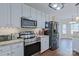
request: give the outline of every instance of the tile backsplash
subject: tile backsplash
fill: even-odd
[[[5,35],[14,34],[24,31],[33,31],[35,29],[33,28],[22,28],[10,27],[0,27],[0,35]]]

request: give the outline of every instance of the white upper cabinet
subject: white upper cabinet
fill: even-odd
[[[37,10],[36,12],[37,16],[36,14],[37,23],[37,27],[40,28],[41,28],[41,20],[42,22],[41,17],[41,12]]]
[[[17,2],[17,4],[15,3],[13,4],[11,4],[11,25],[14,27],[21,27],[21,23],[22,11],[22,4],[18,4]]]
[[[36,20],[37,19],[36,16],[37,16],[36,11],[36,9],[31,7],[31,18],[29,19]]]
[[[41,19],[42,17],[42,21],[45,21],[45,16],[46,18],[45,13],[42,12]]]
[[[49,15],[46,15],[46,21],[50,21],[50,19]]]
[[[41,11],[37,10],[36,11],[36,17],[37,21],[41,21]]]
[[[36,10],[36,9],[29,6],[25,4],[19,3],[10,3],[12,4],[6,3],[2,3],[4,4],[0,4],[0,26],[3,27],[8,27],[8,26],[12,27],[16,27],[20,28],[21,26],[21,17],[24,17],[32,20],[36,20],[37,22],[37,27],[42,28],[46,27],[45,26],[45,21],[51,20],[51,18],[50,16],[48,20],[48,16],[46,16],[46,14],[38,10]]]
[[[46,17],[45,19],[45,13],[42,13],[41,18],[42,18],[41,21],[41,28],[45,28],[45,21]]]
[[[23,11],[22,9],[22,16],[28,18],[28,20],[31,16],[31,11],[30,13],[31,9],[31,8],[25,4],[23,4],[22,7]]]
[[[52,21],[52,16],[49,16],[49,20]]]
[[[0,3],[0,26],[9,26],[10,24],[10,5],[6,3]]]

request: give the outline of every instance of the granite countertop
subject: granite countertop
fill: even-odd
[[[15,39],[17,40],[12,40],[0,42],[0,47],[1,45],[5,45],[12,44],[21,42],[25,41],[22,39]]]

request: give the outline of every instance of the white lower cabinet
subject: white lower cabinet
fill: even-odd
[[[0,56],[23,56],[24,54],[23,42],[19,42],[21,43],[16,43],[8,45],[2,46],[0,46]]]
[[[0,46],[0,56],[7,56],[11,55],[11,50],[10,45],[6,45],[4,46]]]
[[[41,53],[47,50],[48,48],[49,50],[49,36],[43,36],[45,37],[41,37]]]
[[[12,46],[11,50],[12,48],[11,55],[14,56],[23,56],[24,54],[23,48],[24,50],[23,45],[23,43],[19,43],[17,44],[12,45]]]

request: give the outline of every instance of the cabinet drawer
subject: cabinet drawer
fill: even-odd
[[[1,53],[0,52],[0,56],[11,56],[11,51],[6,51]]]
[[[23,43],[15,43],[17,44],[12,44],[11,47],[11,49],[15,49],[21,47],[23,47]]]

